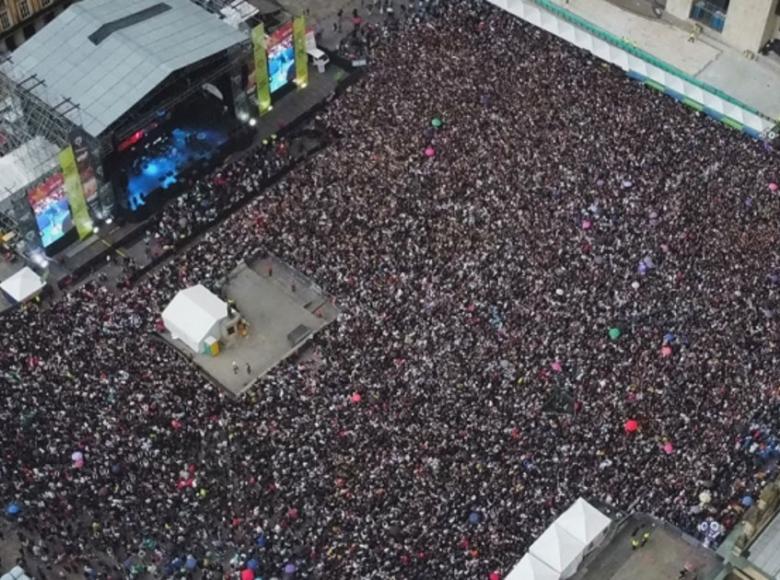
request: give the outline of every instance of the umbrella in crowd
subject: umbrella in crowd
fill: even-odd
[[[107,580],[127,561],[124,573],[252,579],[267,571],[288,577],[494,579],[504,577],[551,520],[580,497],[595,498],[617,511],[645,510],[713,543],[726,534],[776,471],[780,451],[780,359],[777,348],[780,196],[768,185],[780,181],[777,153],[637,84],[590,55],[479,1],[418,2],[384,28],[359,27],[369,38],[372,68],[305,127],[331,144],[297,168],[292,166],[293,131],[198,179],[188,178],[186,191],[145,224],[149,256],[160,263],[143,276],[130,270],[118,283],[91,278],[56,300],[5,314],[0,357],[0,491],[12,529],[26,538],[25,560],[56,573]],[[313,339],[303,356],[280,363],[238,402],[229,398],[184,358],[152,336],[161,312],[179,290],[199,282],[216,293],[236,264],[268,253],[276,254],[335,297],[342,316]]]

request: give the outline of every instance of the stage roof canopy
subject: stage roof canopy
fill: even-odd
[[[66,114],[74,123],[82,123],[87,132],[96,138],[176,70],[180,70],[247,40],[246,36],[190,0],[83,0],[72,5],[14,52],[11,59],[2,65],[3,71],[17,82],[34,75],[47,86],[32,88],[33,92],[53,107],[67,98],[80,107],[80,114],[76,111]]]

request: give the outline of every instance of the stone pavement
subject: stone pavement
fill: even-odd
[[[677,580],[680,571],[687,566],[695,573],[697,580],[712,580],[722,568],[722,562],[715,552],[704,548],[701,543],[674,528],[643,514],[636,514],[623,521],[598,550],[589,557],[577,573],[573,576],[571,580]],[[641,525],[642,531],[650,529],[651,535],[645,546],[633,551],[630,540],[634,530]]]

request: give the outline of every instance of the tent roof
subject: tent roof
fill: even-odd
[[[215,323],[227,317],[227,304],[202,285],[199,284],[180,291],[163,311],[162,316],[164,321],[173,321],[177,328],[181,329],[189,336],[199,341],[203,339],[211,329]]]
[[[556,521],[564,530],[579,540],[586,544],[590,543],[600,535],[604,530],[610,526],[611,520],[582,498],[578,498],[576,502],[568,509],[564,513],[560,515]]]
[[[531,554],[527,553],[511,571],[505,580],[559,580],[560,574]]]
[[[579,558],[585,548],[585,543],[576,538],[562,528],[556,520],[530,547],[529,552],[557,572],[563,572],[575,561]]]
[[[43,288],[45,284],[37,274],[26,266],[10,277],[0,283],[0,288],[14,300],[18,302],[22,302],[35,294]]]
[[[45,83],[30,90],[52,107],[67,99],[79,107],[64,115],[96,138],[174,72],[183,69],[231,47],[249,40],[246,36],[189,0],[83,0],[72,5],[13,53],[11,59],[0,68],[18,83],[33,75]]]

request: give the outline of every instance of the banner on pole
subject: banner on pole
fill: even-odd
[[[264,25],[261,23],[252,30],[252,38],[255,69],[255,77],[259,114],[262,115],[271,109],[271,100],[267,60],[266,43]]]
[[[65,190],[72,213],[74,225],[75,225],[80,239],[84,239],[92,233],[93,224],[89,214],[80,175],[75,156],[73,146],[69,146],[60,152],[59,159],[63,177]]]
[[[306,48],[306,30],[305,19],[302,15],[294,18],[293,23],[293,36],[295,56],[296,76],[296,82],[300,88],[307,87],[308,81],[308,60]]]

